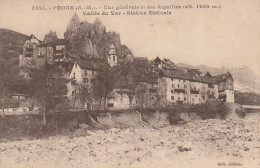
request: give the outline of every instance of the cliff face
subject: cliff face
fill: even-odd
[[[122,50],[120,38],[120,35],[115,32],[108,32],[106,31],[106,27],[97,19],[92,23],[88,23],[87,21],[81,22],[80,22],[79,18],[76,13],[70,20],[70,21],[66,31],[64,35],[65,39],[69,40],[71,45],[72,49],[81,52],[82,54],[91,55],[104,59],[107,59],[108,50],[113,42],[114,45],[119,58],[122,56]]]

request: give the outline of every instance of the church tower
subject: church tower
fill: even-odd
[[[117,65],[117,57],[115,47],[113,44],[110,46],[108,58],[108,64],[112,67]]]

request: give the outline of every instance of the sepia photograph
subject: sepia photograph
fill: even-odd
[[[225,168],[260,168],[260,163],[260,4],[260,0],[101,0],[0,0],[0,168]]]

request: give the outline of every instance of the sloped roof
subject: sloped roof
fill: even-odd
[[[48,44],[52,46],[61,45],[68,45],[69,43],[69,41],[65,39],[58,39],[54,41]]]
[[[221,82],[226,80],[226,79],[231,77],[232,81],[233,79],[233,78],[230,72],[227,72],[227,73],[214,76],[214,78],[217,82]]]
[[[101,59],[91,58],[84,58],[86,59],[80,58],[76,58],[76,61],[80,67],[80,68],[85,69],[92,70],[101,71],[105,71],[109,69],[110,68],[108,64]]]
[[[143,62],[147,61],[148,63],[148,58],[144,57],[134,57],[134,61],[145,61]]]
[[[162,70],[161,73],[162,74],[166,76],[166,77],[175,78],[188,80],[193,81],[199,82],[210,83],[216,83],[216,81],[212,78],[210,78],[202,76],[198,76],[198,75],[187,72],[178,71],[168,70]]]
[[[194,78],[194,76],[189,73],[187,73],[179,71],[170,70],[166,69],[168,70],[163,70],[161,71],[163,75],[165,75],[167,77],[174,78],[185,79],[189,80],[187,79],[193,80]]]
[[[38,39],[35,35],[31,34],[28,38],[26,38],[24,42],[33,38],[37,39],[41,44],[42,42],[42,41]]]

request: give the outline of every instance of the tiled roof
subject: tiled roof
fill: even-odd
[[[105,71],[109,69],[110,68],[108,64],[102,60],[101,59],[91,58],[84,58],[86,59],[80,58],[76,58],[76,61],[81,68],[84,69],[92,70],[101,71]]]
[[[210,83],[216,83],[216,81],[212,78],[210,78],[202,76],[197,75],[192,73],[179,71],[177,70],[173,71],[175,70],[162,70],[162,74],[166,76],[166,77],[182,79],[193,81],[199,82]]]
[[[65,45],[69,44],[69,41],[65,39],[58,39],[54,41],[48,44],[52,46],[61,45]]]
[[[224,81],[228,78],[231,77],[233,81],[233,78],[231,74],[229,73],[231,72],[227,72],[227,73],[214,76],[214,79],[218,82]]]
[[[147,61],[148,63],[148,58],[144,57],[136,57],[135,56],[134,61]]]

